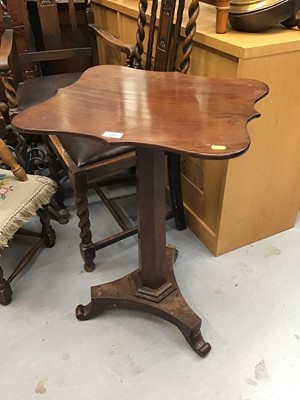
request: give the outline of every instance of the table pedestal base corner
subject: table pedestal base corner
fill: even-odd
[[[206,356],[212,348],[203,338],[200,330],[201,324],[201,320],[192,310],[186,302],[177,285],[173,270],[173,262],[174,256],[172,251],[168,251],[167,245],[167,260],[169,275],[168,281],[172,283],[172,290],[159,301],[157,299],[153,300],[150,298],[140,297],[136,283],[140,280],[139,277],[140,270],[137,270],[115,281],[91,287],[91,302],[84,306],[79,304],[76,309],[76,318],[82,321],[90,319],[112,308],[118,308],[133,309],[146,312],[162,318],[177,326],[195,352],[202,357]]]

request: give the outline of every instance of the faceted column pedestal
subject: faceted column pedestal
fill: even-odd
[[[185,301],[177,285],[173,272],[174,246],[166,246],[165,223],[165,193],[164,170],[164,150],[148,148],[137,148],[138,172],[139,248],[139,269],[113,282],[91,287],[91,302],[85,306],[79,305],[76,309],[76,315],[79,320],[89,319],[111,308],[124,308],[140,310],[156,315],[176,325],[194,350],[201,356],[205,356],[211,349],[210,345],[203,340],[200,330],[201,320],[191,309]]]

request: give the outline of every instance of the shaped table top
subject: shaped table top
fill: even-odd
[[[254,103],[268,93],[267,85],[259,81],[244,79],[223,79],[192,76],[176,72],[163,72],[136,70],[126,67],[110,65],[92,67],[84,72],[80,79],[72,85],[59,90],[51,99],[20,112],[13,120],[13,128],[22,133],[47,134],[75,134],[97,139],[107,143],[157,148],[204,158],[231,158],[243,153],[251,145],[246,126],[248,121],[261,115],[254,109]]]

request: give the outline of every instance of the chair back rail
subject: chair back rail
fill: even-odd
[[[57,4],[55,0],[37,0],[37,5],[40,23],[41,24],[44,44],[46,50],[53,50],[62,49],[64,46],[64,42],[62,34],[61,25]],[[71,39],[72,47],[76,48],[80,48],[80,42],[78,25],[77,20],[74,0],[69,0],[63,4],[67,7],[67,14],[69,18],[69,23],[71,27]]]
[[[26,41],[27,48],[26,50],[30,51],[34,51],[35,49],[34,37],[33,36],[30,23],[28,19],[28,15],[26,6],[26,2],[22,0],[17,0],[19,13],[21,21],[22,21],[22,28],[20,27],[24,32],[24,34]],[[19,27],[15,27],[16,30]]]
[[[175,69],[177,51],[183,14],[185,5],[185,0],[163,0],[159,3],[158,0],[153,0],[150,17],[148,37],[147,52],[145,67],[147,70],[152,69],[160,71],[171,71]],[[186,36],[184,41],[182,59],[180,63],[180,70],[185,73],[188,71],[190,63],[190,56],[193,44],[193,40],[196,30],[196,21],[198,17],[200,8],[199,4],[199,0],[192,0],[189,6],[188,14],[189,18],[186,28]],[[137,37],[135,52],[135,68],[142,68],[142,57],[144,50],[144,45],[146,21],[146,15],[148,4],[148,0],[140,0],[139,5],[139,9]],[[215,5],[217,10],[216,19],[216,33],[225,33],[227,25],[229,8],[229,0],[204,0],[208,4]],[[156,25],[159,16],[157,38],[155,37]],[[152,60],[154,56],[154,65],[152,65]]]
[[[144,40],[146,36],[145,29],[148,29],[148,39],[145,66],[145,70],[153,69],[159,71],[173,71],[175,68],[177,52],[185,2],[184,0],[175,1],[169,0],[162,0],[158,8],[158,0],[154,0],[152,4],[149,27],[146,27],[146,15],[148,4],[148,0],[140,0],[139,6],[138,25],[136,36],[136,42],[134,54],[135,59],[134,64],[134,68],[143,68],[142,58],[144,51]],[[189,56],[192,49],[192,42],[195,32],[196,23],[195,22],[199,13],[199,0],[192,0],[189,10],[190,16],[186,30],[187,34],[185,42],[183,62],[184,72],[187,72],[189,64]],[[158,20],[158,27],[156,27]]]
[[[55,0],[37,0],[37,5],[41,27],[45,49],[50,50],[55,50],[63,48],[63,41],[62,39],[57,4]],[[72,1],[73,7],[75,3]]]
[[[174,71],[177,63],[177,58],[184,10],[186,4],[185,0],[161,0],[153,0],[150,12],[150,18],[148,15],[148,0],[139,0],[139,12],[137,20],[136,44],[125,43],[112,35],[106,30],[90,25],[96,35],[100,36],[105,44],[127,54],[127,62],[128,66],[138,69],[154,70],[159,71]],[[189,18],[186,28],[186,36],[183,43],[183,52],[180,64],[180,70],[185,73],[188,71],[193,43],[193,39],[196,32],[196,21],[199,14],[199,0],[191,0],[189,8]]]
[[[10,108],[18,107],[17,89],[27,77],[26,73],[27,65],[35,65],[35,76],[66,72],[79,72],[98,63],[95,41],[91,44],[88,29],[88,19],[92,20],[89,0],[84,0],[79,3],[72,0],[67,0],[60,4],[53,0],[33,0],[26,2],[22,0],[17,0],[22,21],[22,28],[28,43],[24,52],[17,48],[15,38],[20,28],[13,26],[7,5],[7,0],[1,0],[0,3],[6,28],[1,39],[0,64],[0,70],[6,98]],[[33,23],[38,27],[38,31],[33,27]],[[76,62],[69,61],[76,58]],[[80,14],[78,18],[77,10]]]

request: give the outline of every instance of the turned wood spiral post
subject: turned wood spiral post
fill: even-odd
[[[199,0],[193,0],[190,5],[188,15],[189,15],[189,19],[187,23],[185,31],[186,33],[186,37],[183,44],[183,53],[182,58],[180,64],[180,71],[186,74],[188,70],[190,65],[190,57],[193,47],[193,39],[195,35],[196,31],[196,21],[198,17],[199,13]]]
[[[148,5],[148,1],[146,0],[141,0],[139,3],[139,13],[137,22],[138,26],[136,37],[135,57],[134,68],[141,69],[142,69],[142,56],[144,48],[143,42],[145,37],[145,31],[146,17],[146,13]]]

